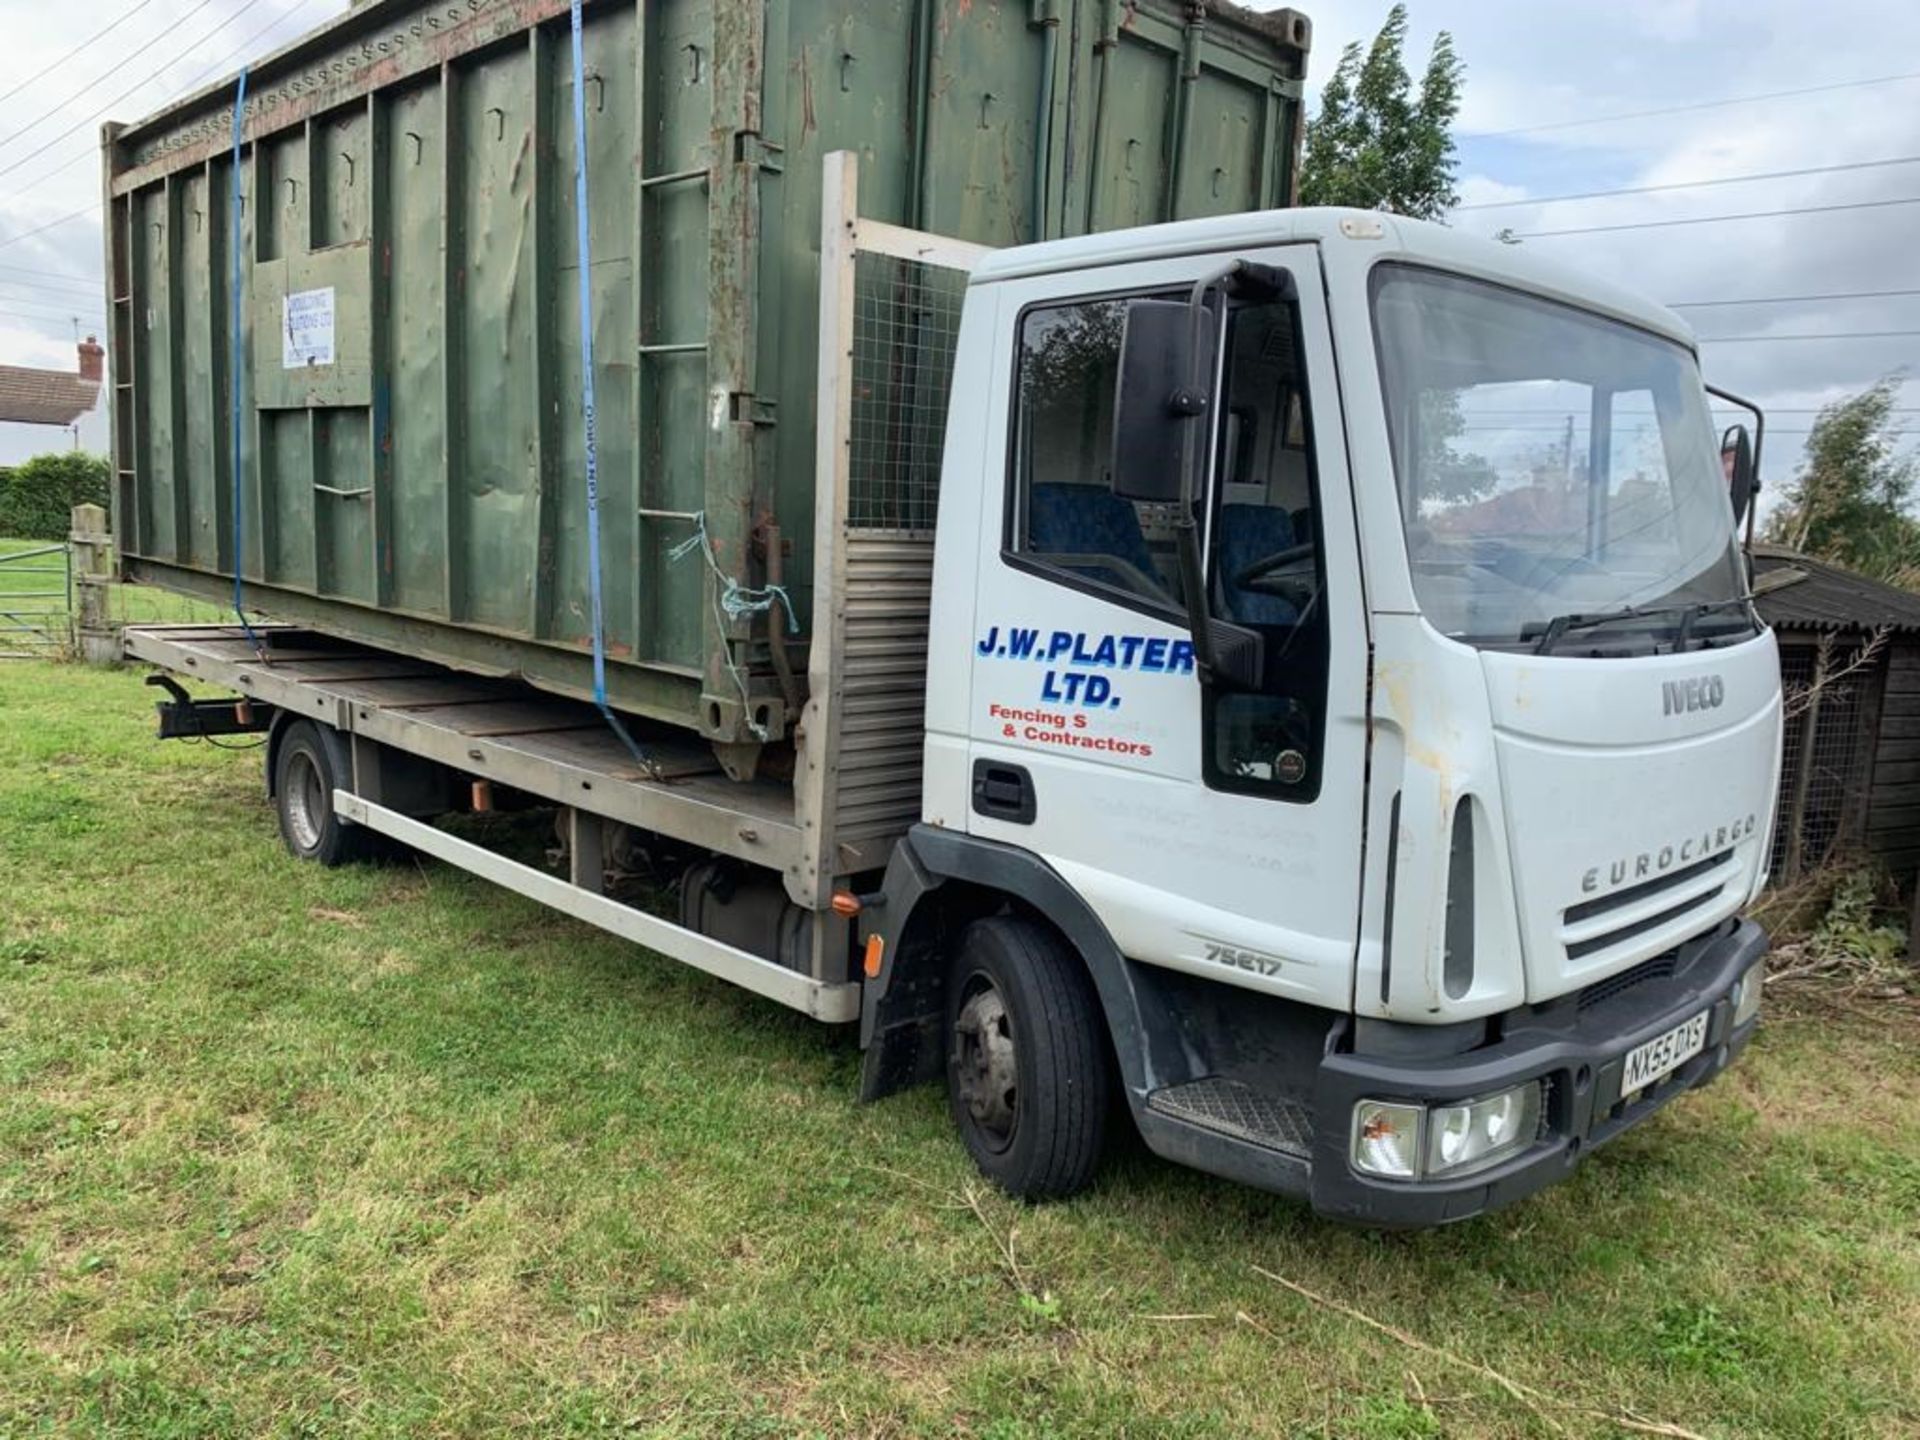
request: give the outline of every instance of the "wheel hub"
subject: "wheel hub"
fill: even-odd
[[[1008,1012],[997,989],[988,984],[969,996],[956,1018],[955,1031],[958,1094],[975,1124],[1001,1149],[1010,1140],[1017,1116],[1018,1068]]]
[[[290,755],[287,779],[286,815],[297,846],[303,851],[315,850],[320,841],[326,801],[318,769],[304,752]]]

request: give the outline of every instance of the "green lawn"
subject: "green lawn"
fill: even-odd
[[[1380,1236],[1318,1223],[1294,1204],[1124,1152],[1088,1198],[1027,1210],[979,1187],[931,1090],[860,1108],[853,1047],[801,1019],[435,865],[320,871],[281,851],[253,755],[154,741],[140,675],[14,661],[0,668],[0,1435],[376,1435],[1575,1436],[1628,1434],[1606,1415],[1708,1436],[1913,1436],[1920,1428],[1920,1025],[1909,1011],[1778,1014],[1729,1077],[1593,1158],[1572,1183],[1501,1215],[1438,1233]]]

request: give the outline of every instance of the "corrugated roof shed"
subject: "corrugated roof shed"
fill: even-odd
[[[1757,543],[1753,548],[1756,603],[1766,622],[1781,630],[1872,630],[1886,627],[1895,631],[1920,631],[1920,595],[1866,577],[1780,546]]]
[[[94,407],[102,381],[102,350],[90,335],[79,347],[79,372],[0,365],[0,421],[65,426],[70,425]]]

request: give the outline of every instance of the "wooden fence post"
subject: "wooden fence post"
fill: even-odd
[[[80,657],[89,664],[116,664],[124,658],[120,626],[111,618],[110,589],[113,577],[113,552],[106,511],[98,505],[84,504],[72,508],[70,536],[77,607],[76,633]]]

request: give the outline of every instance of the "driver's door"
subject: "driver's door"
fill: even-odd
[[[1187,258],[1007,282],[997,287],[1004,336],[995,380],[1010,397],[1004,465],[984,476],[969,727],[970,831],[1040,854],[1094,907],[1128,956],[1345,1009],[1357,922],[1365,746],[1364,613],[1323,288],[1313,246],[1288,246],[1244,255],[1291,271],[1299,298],[1229,309],[1219,330],[1223,367],[1201,523],[1211,614],[1259,633],[1268,659],[1257,691],[1227,695],[1200,685],[1174,548],[1175,506],[1126,501],[1110,488],[1114,389],[1127,300],[1178,296],[1231,256]]]

